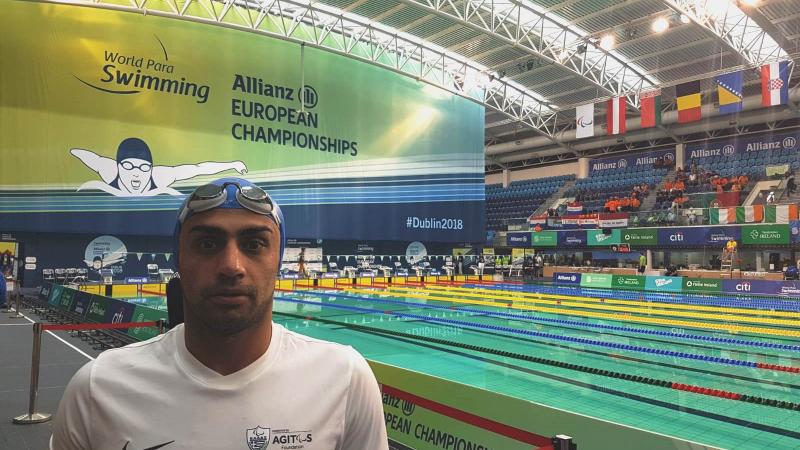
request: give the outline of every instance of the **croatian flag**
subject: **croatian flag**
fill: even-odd
[[[766,107],[779,105],[788,104],[788,92],[789,62],[783,61],[765,65],[761,67],[762,101],[762,106]]]

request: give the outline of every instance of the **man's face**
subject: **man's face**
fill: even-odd
[[[152,174],[152,163],[143,159],[133,158],[128,158],[118,163],[118,175],[121,183],[130,193],[142,193],[148,187]]]
[[[179,271],[184,293],[187,327],[200,327],[213,334],[232,335],[271,319],[271,308],[275,281],[279,262],[280,234],[278,226],[270,219],[243,209],[213,209],[190,217],[183,225],[179,237]]]

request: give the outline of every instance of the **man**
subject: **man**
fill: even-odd
[[[645,272],[647,263],[647,259],[645,253],[640,253],[638,273],[642,274]]]
[[[272,323],[273,290],[286,239],[283,217],[279,208],[262,189],[243,179],[225,178],[199,188],[181,206],[175,232],[177,262],[183,291],[184,323],[153,339],[105,352],[79,370],[66,389],[54,422],[51,449],[139,450],[146,449],[278,449],[284,446],[300,450],[388,450],[380,390],[366,361],[350,347],[309,338]]]
[[[538,253],[535,257],[535,277],[542,277],[543,275],[543,271],[544,261],[541,253]]]

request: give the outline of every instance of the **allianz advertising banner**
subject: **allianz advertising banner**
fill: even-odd
[[[661,150],[629,155],[591,159],[590,162],[590,172],[612,171],[611,172],[623,170],[629,167],[652,167],[658,158],[664,158],[665,161],[675,162],[675,152],[673,148],[669,150]]]
[[[129,12],[11,0],[3,5],[0,76],[0,230],[86,232],[150,235],[171,235],[177,208],[192,189],[222,176],[242,176],[265,188],[283,208],[290,237],[341,239],[376,239],[476,242],[484,238],[484,109],[479,104],[383,68],[318,49],[306,48],[302,75],[299,44],[257,34],[205,24]],[[265,21],[263,27],[276,29],[283,24]]]
[[[771,163],[765,152],[778,150],[795,151],[799,149],[798,144],[800,133],[796,132],[785,133],[771,133],[754,136],[745,136],[729,139],[702,142],[685,145],[685,163],[689,165],[691,158],[699,158],[718,157],[723,160],[750,154],[754,154],[758,156],[760,162]]]
[[[564,285],[580,285],[582,278],[582,274],[578,273],[573,273],[555,272],[553,275],[553,282],[557,284]]]
[[[531,232],[509,232],[506,236],[506,242],[508,247],[531,247]]]
[[[683,277],[646,276],[645,290],[650,291],[675,292],[681,292],[683,285]]]

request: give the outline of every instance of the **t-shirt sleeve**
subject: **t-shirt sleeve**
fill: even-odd
[[[73,377],[66,388],[53,421],[53,432],[50,442],[50,450],[91,450],[89,435],[89,426],[91,422],[90,411],[90,380],[93,363],[93,360],[83,366]]]
[[[340,449],[347,450],[388,450],[388,441],[383,412],[382,398],[378,384],[375,377],[365,359],[353,349],[352,373],[346,407],[344,437]]]

